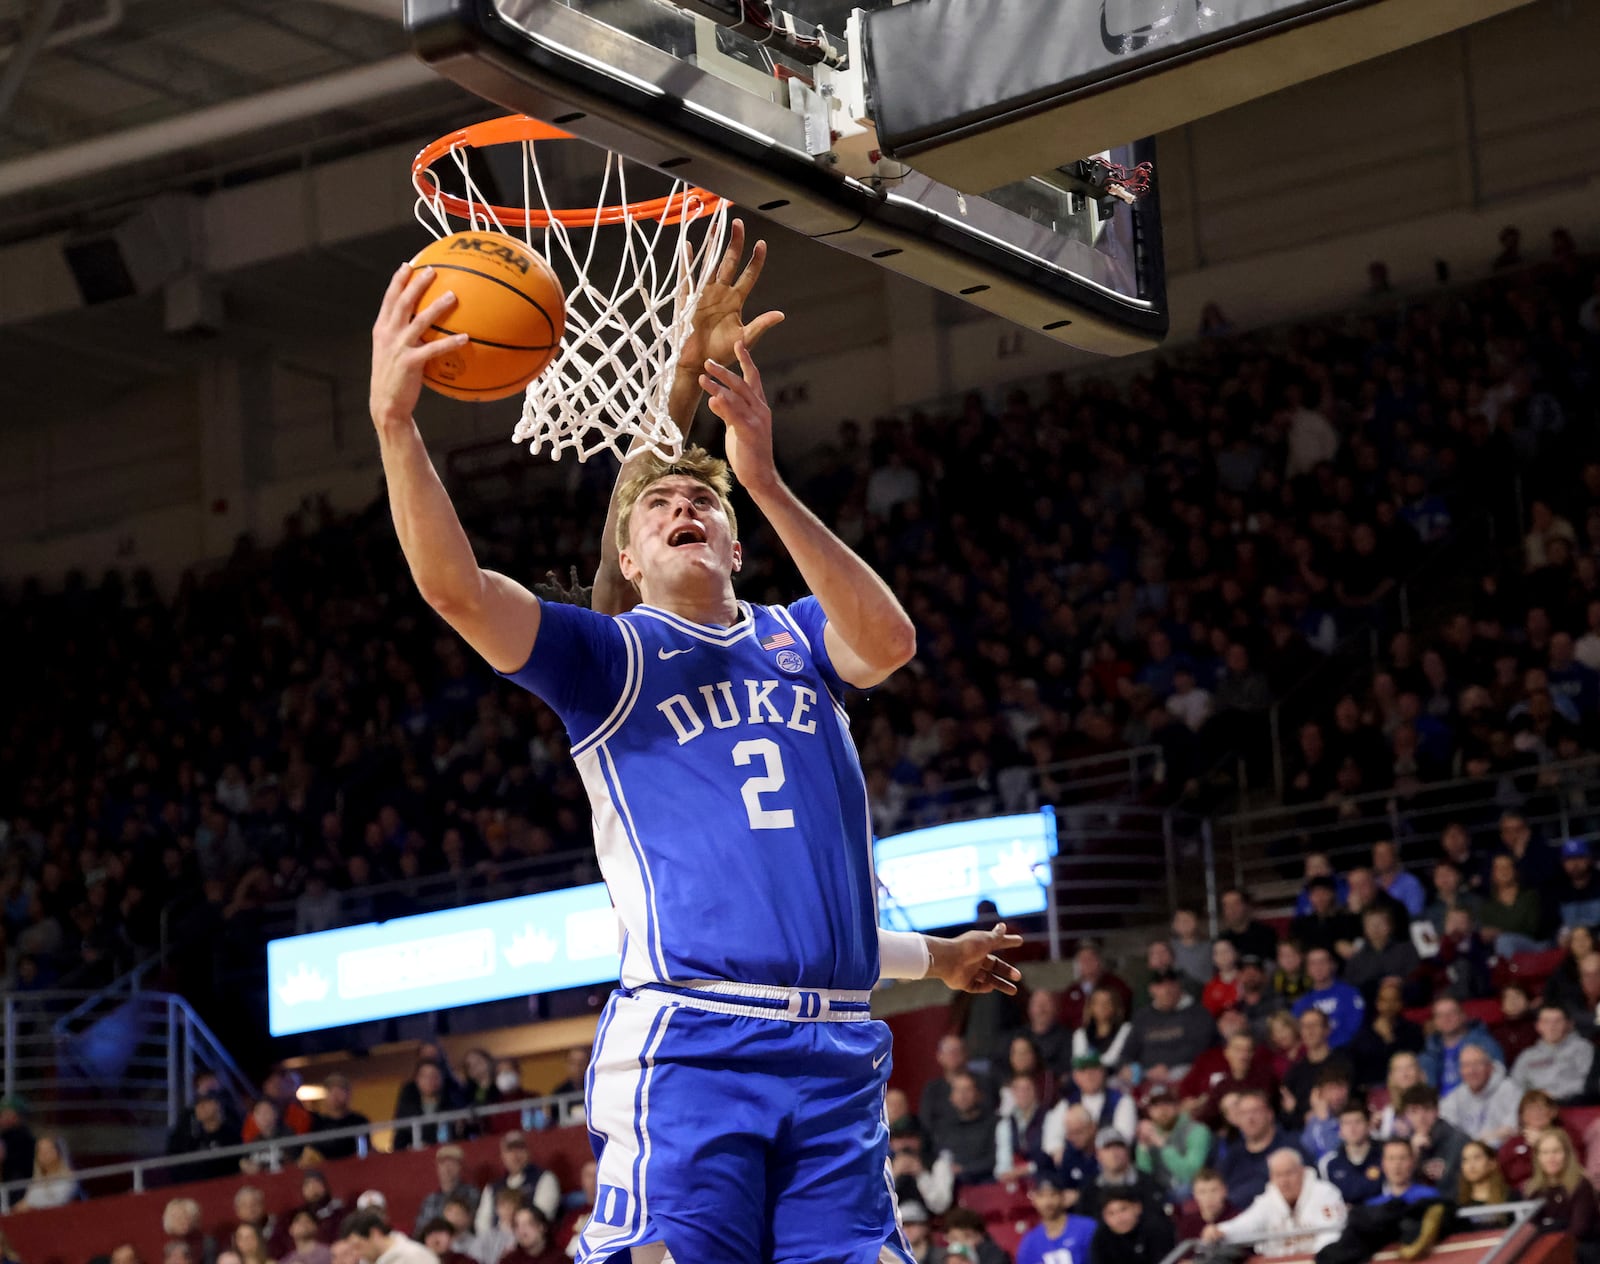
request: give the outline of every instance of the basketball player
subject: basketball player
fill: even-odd
[[[913,626],[886,585],[793,496],[773,467],[771,420],[739,311],[752,271],[733,282],[743,238],[738,228],[718,274],[735,298],[691,340],[688,373],[726,427],[729,464],[792,556],[813,594],[783,608],[737,602],[731,583],[741,558],[727,466],[694,449],[670,467],[644,457],[617,494],[618,565],[643,601],[620,617],[538,599],[510,578],[480,568],[412,419],[424,365],[454,340],[420,341],[453,300],[415,309],[431,277],[402,267],[391,281],[374,328],[372,405],[398,536],[421,595],[500,673],[543,698],[563,719],[592,805],[597,850],[622,931],[622,984],[602,1013],[585,1091],[598,1168],[595,1210],[580,1239],[579,1264],[616,1260],[686,1264],[864,1264],[911,1259],[896,1216],[881,1102],[891,1066],[888,1028],[870,1019],[868,993],[880,977],[938,977],[956,989],[1014,991],[1018,972],[993,954],[1021,942],[1003,927],[945,940],[878,930],[866,791],[841,703],[847,688],[876,686],[913,655]]]

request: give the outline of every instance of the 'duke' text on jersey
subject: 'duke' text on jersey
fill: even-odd
[[[819,697],[814,689],[788,681],[747,679],[740,682],[725,681],[700,686],[695,697],[687,693],[673,694],[655,707],[671,725],[680,747],[705,732],[708,724],[715,729],[727,729],[741,725],[779,724],[801,733],[815,733],[817,721],[813,712]]]

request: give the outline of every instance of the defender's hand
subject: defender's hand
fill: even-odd
[[[727,458],[737,479],[754,496],[779,483],[773,456],[772,415],[763,392],[760,375],[742,339],[733,345],[742,374],[709,358],[700,379],[701,388],[708,393],[710,410],[725,423]]]
[[[465,333],[423,342],[423,334],[458,302],[452,293],[446,292],[419,312],[416,305],[434,278],[433,268],[414,270],[408,262],[399,267],[388,285],[372,333],[373,348],[369,407],[374,424],[409,420],[420,395],[424,367],[431,361],[465,345],[470,340]]]
[[[724,364],[732,363],[736,357],[735,345],[741,341],[748,347],[753,347],[765,333],[784,320],[782,311],[767,311],[748,323],[744,323],[742,309],[763,270],[767,249],[765,241],[757,241],[742,272],[738,268],[744,249],[745,227],[741,219],[733,219],[727,243],[714,275],[707,283],[694,310],[693,326],[680,351],[679,372],[698,376],[703,362],[709,359]]]
[[[1023,942],[1021,935],[1007,933],[1005,923],[1000,923],[991,931],[969,931],[953,939],[928,939],[932,959],[928,975],[942,981],[953,990],[980,993],[996,991],[1014,996],[1021,978],[1020,971],[993,954],[1001,951],[1020,947]]]

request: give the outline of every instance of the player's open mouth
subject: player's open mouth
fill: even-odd
[[[705,534],[702,528],[692,524],[675,529],[668,537],[669,546],[676,548],[706,543]]]

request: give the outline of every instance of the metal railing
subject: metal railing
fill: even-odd
[[[77,1169],[71,1175],[85,1194],[85,1183],[93,1183],[96,1195],[145,1191],[155,1185],[182,1183],[182,1169],[219,1160],[250,1161],[254,1171],[279,1172],[306,1148],[315,1149],[318,1142],[357,1141],[357,1157],[394,1152],[377,1150],[373,1139],[381,1134],[409,1133],[410,1148],[420,1149],[481,1131],[482,1122],[497,1115],[517,1114],[519,1125],[529,1131],[581,1121],[582,1093],[541,1096],[402,1119],[373,1122],[345,1128],[322,1130],[289,1139],[255,1142],[185,1154],[170,1155]],[[0,1213],[6,1213],[30,1182],[18,1181],[0,1185]]]
[[[1277,882],[1298,884],[1303,856],[1309,850],[1327,851],[1338,869],[1342,860],[1366,857],[1373,832],[1381,832],[1404,847],[1408,841],[1436,837],[1453,821],[1477,830],[1491,824],[1504,811],[1514,810],[1524,815],[1536,834],[1552,840],[1571,838],[1600,841],[1600,755],[1549,763],[1513,773],[1422,784],[1408,791],[1387,790],[1324,802],[1269,807],[1215,818],[1214,829],[1232,871],[1232,885],[1256,888]]]
[[[122,996],[59,990],[8,993],[0,998],[0,1026],[5,1034],[0,1077],[4,1096],[23,1096],[60,1127],[113,1122],[130,1129],[171,1129],[183,1112],[197,1070],[204,1068],[213,1072],[242,1109],[255,1093],[248,1080],[184,997],[146,990]]]
[[[1495,1264],[1518,1233],[1527,1226],[1543,1203],[1536,1199],[1488,1205],[1459,1207],[1453,1212],[1457,1220],[1491,1220],[1510,1215],[1511,1221],[1489,1255],[1475,1264]],[[1254,1236],[1246,1244],[1258,1250],[1262,1245],[1282,1242],[1312,1240],[1326,1233],[1342,1231],[1346,1225],[1341,1221],[1329,1225],[1281,1230]],[[1203,1244],[1201,1238],[1190,1238],[1179,1243],[1162,1259],[1161,1264],[1179,1264]]]

